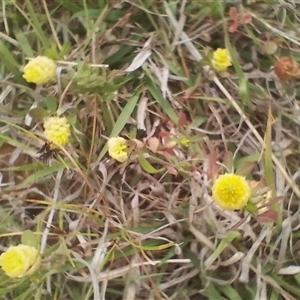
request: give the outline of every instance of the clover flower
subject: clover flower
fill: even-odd
[[[59,145],[64,146],[68,143],[70,135],[70,125],[66,117],[48,117],[44,122],[44,134],[46,138],[49,142],[54,142]]]
[[[38,250],[34,247],[22,244],[17,245],[9,247],[5,252],[1,254],[0,259],[0,265],[2,269],[6,274],[8,276],[12,278],[19,278],[33,274],[34,272],[38,270],[41,264],[41,256]]]
[[[228,67],[232,65],[231,61],[231,57],[229,51],[226,49],[218,48],[217,50],[213,52],[212,65],[215,70],[219,72],[223,72],[227,70]]]
[[[56,74],[56,70],[57,66],[55,62],[51,59],[45,56],[37,56],[37,57],[30,61],[28,63],[24,68],[24,72],[23,77],[27,82],[32,83],[39,85],[45,84],[55,78]]]
[[[225,174],[219,176],[215,182],[212,188],[212,197],[215,203],[219,205],[222,208],[228,210],[238,210],[243,208],[246,206],[251,194],[251,189],[245,178],[241,176],[233,174]]]
[[[113,137],[108,140],[108,152],[111,157],[116,160],[122,163],[126,161],[128,157],[127,148],[127,143],[125,139],[121,137]]]

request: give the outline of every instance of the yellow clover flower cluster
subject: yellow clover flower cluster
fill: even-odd
[[[62,146],[64,146],[68,143],[70,135],[70,125],[66,117],[48,117],[44,122],[44,134],[47,140],[52,143],[53,142]]]
[[[226,49],[218,48],[217,50],[213,52],[212,65],[215,70],[219,72],[223,72],[227,70],[228,67],[232,65],[231,61],[231,57],[229,51]]]
[[[56,74],[56,70],[57,66],[55,62],[51,59],[45,56],[37,56],[37,57],[30,61],[28,63],[24,68],[24,72],[23,77],[26,81],[30,83],[34,83],[38,85],[42,85],[47,83],[55,78]]]
[[[227,173],[219,176],[213,185],[212,190],[212,197],[215,203],[225,210],[238,210],[242,209],[246,206],[251,194],[251,189],[245,178],[241,176]]]
[[[8,276],[12,278],[19,278],[30,275],[39,269],[41,264],[41,256],[38,250],[34,247],[22,244],[17,245],[9,247],[5,252],[1,254],[0,259],[0,265],[2,269],[6,274]]]
[[[108,140],[108,152],[111,157],[116,160],[122,163],[126,161],[128,157],[127,148],[127,143],[125,139],[121,137],[113,137]]]

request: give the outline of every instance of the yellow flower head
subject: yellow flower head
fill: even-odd
[[[30,83],[34,83],[38,85],[46,84],[47,83],[51,80],[55,78],[56,74],[56,70],[57,66],[55,62],[51,59],[45,56],[37,56],[37,57],[30,61],[28,63],[24,68],[24,72],[23,77],[26,81]]]
[[[218,177],[214,184],[212,188],[212,197],[215,203],[219,205],[222,208],[228,210],[237,210],[241,209],[245,207],[250,197],[251,193],[251,189],[247,182],[245,178],[241,176],[233,174],[225,174]]]
[[[44,134],[46,138],[49,142],[54,142],[62,146],[64,146],[68,143],[70,135],[70,125],[66,117],[48,117],[44,122]]]
[[[128,157],[127,148],[127,144],[125,139],[121,137],[113,137],[108,140],[108,152],[111,157],[116,160],[120,162],[124,162],[126,161]]]
[[[229,52],[227,49],[223,49],[219,48],[217,50],[213,52],[212,65],[214,69],[220,72],[222,72],[226,71],[228,67],[232,65],[231,61],[231,57]]]
[[[2,269],[6,274],[8,276],[12,278],[18,278],[33,274],[40,267],[41,263],[41,256],[37,249],[31,246],[20,244],[17,246],[12,246],[8,248],[6,252],[2,253],[0,257],[0,265]]]

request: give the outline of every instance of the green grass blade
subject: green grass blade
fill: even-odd
[[[136,107],[137,104],[140,97],[141,92],[142,92],[140,88],[137,88],[137,90],[129,100],[127,104],[126,104],[118,118],[114,127],[109,137],[114,137],[118,136],[128,121],[133,112]],[[98,160],[99,161],[103,158],[107,151],[107,145],[105,145],[99,155]]]

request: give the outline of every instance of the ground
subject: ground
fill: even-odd
[[[300,5],[295,1],[174,1],[141,1],[68,0],[14,1],[3,0],[1,4],[0,70],[1,74],[0,115],[0,180],[0,222],[1,252],[5,253],[10,245],[34,244],[42,256],[41,265],[33,275],[9,278],[2,269],[0,275],[0,299],[114,300],[149,299],[215,299],[246,300],[300,299],[299,276],[299,176],[300,118],[299,95]],[[217,178],[226,173],[233,173],[246,178],[252,194],[246,207],[234,211],[221,208],[212,198],[212,188]],[[38,56],[46,56],[57,63],[55,78],[44,84],[28,83],[23,76],[26,64]],[[52,116],[67,117],[71,134],[67,145],[57,146],[47,139],[43,125],[44,120]],[[108,139],[119,136],[125,139],[125,161],[119,162],[108,150]],[[231,65],[222,72],[213,67],[214,52],[219,48],[228,50]]]

